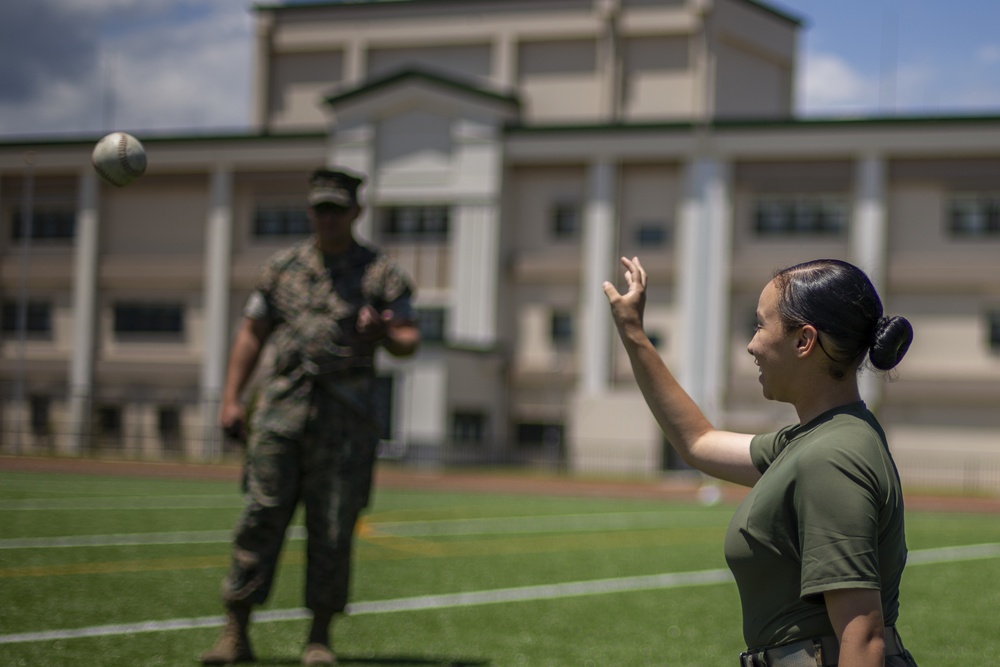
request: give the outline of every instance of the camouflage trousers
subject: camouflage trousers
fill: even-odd
[[[286,530],[300,501],[304,505],[307,537],[307,558],[305,584],[305,607],[314,611],[341,612],[347,606],[353,535],[359,513],[367,504],[370,492],[377,437],[369,426],[334,400],[316,401],[324,393],[314,392],[313,405],[301,436],[293,438],[267,431],[251,433],[248,445],[245,485],[245,506],[234,532],[231,568],[222,584],[222,599],[227,604],[243,602],[255,605],[263,603],[270,593]]]

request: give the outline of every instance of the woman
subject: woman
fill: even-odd
[[[899,364],[912,339],[912,327],[903,317],[884,318],[881,302],[868,277],[851,263],[819,259],[782,270],[764,287],[758,302],[756,331],[747,348],[759,370],[764,397],[793,405],[800,423],[770,434],[757,436],[716,430],[673,377],[642,329],[647,275],[638,258],[623,259],[627,289],[623,295],[608,281],[603,284],[618,331],[627,351],[639,387],[666,437],[689,465],[716,478],[753,487],[733,517],[725,538],[725,553],[741,594],[746,651],[740,665],[779,667],[916,665],[895,632],[900,577],[906,560],[901,485],[881,427],[860,398],[857,377],[866,359],[876,370],[887,371]]]

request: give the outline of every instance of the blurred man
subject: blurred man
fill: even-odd
[[[231,436],[248,438],[245,508],[235,530],[231,567],[221,588],[228,621],[217,643],[200,658],[206,666],[254,661],[248,631],[251,608],[264,602],[269,594],[285,532],[299,501],[303,502],[308,536],[305,605],[314,615],[302,659],[304,665],[328,665],[336,663],[330,642],[332,618],[346,607],[353,531],[359,513],[368,503],[378,435],[373,409],[374,354],[379,345],[395,356],[413,355],[421,341],[411,303],[412,283],[381,251],[356,242],[352,225],[362,211],[357,192],[363,178],[343,171],[322,169],[311,175],[307,210],[316,234],[309,239],[273,256],[262,269],[244,309],[245,317],[230,354],[220,416],[221,427]],[[267,341],[274,345],[274,367],[264,380],[247,430],[246,411],[240,397]]]

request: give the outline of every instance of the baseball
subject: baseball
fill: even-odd
[[[105,136],[97,142],[92,153],[92,163],[97,173],[103,181],[113,186],[120,187],[127,185],[142,175],[145,171],[147,164],[146,152],[140,141],[130,134],[123,132],[114,132]]]

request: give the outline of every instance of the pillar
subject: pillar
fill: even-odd
[[[589,169],[589,197],[584,214],[583,245],[583,266],[581,290],[582,300],[581,335],[581,389],[584,394],[595,395],[607,391],[610,382],[612,322],[609,318],[607,300],[601,285],[616,272],[616,189],[617,167],[609,160],[597,160]]]
[[[676,373],[678,380],[712,422],[716,423],[722,414],[728,363],[730,294],[731,226],[732,213],[730,198],[731,169],[729,164],[714,158],[700,157],[687,166],[687,192],[681,212],[678,239],[678,338],[680,363]]]
[[[202,410],[203,436],[202,454],[208,459],[221,454],[221,433],[218,425],[218,412],[225,379],[229,340],[230,281],[232,233],[232,197],[233,177],[229,166],[217,166],[210,176],[210,203],[206,223],[205,279],[203,303],[204,313],[204,354],[202,362],[200,391]]]
[[[497,338],[497,312],[499,261],[499,212],[495,203],[473,204],[467,203],[454,206],[453,239],[451,253],[453,288],[452,306],[448,323],[448,339],[459,346],[487,349],[495,346]]]
[[[878,292],[885,299],[888,228],[885,199],[886,195],[886,170],[884,158],[876,155],[866,155],[859,158],[856,164],[856,174],[852,221],[849,235],[850,255],[853,262],[867,273]],[[880,378],[870,373],[861,374],[859,387],[863,398],[872,410],[877,409],[883,395]]]
[[[69,415],[70,433],[59,447],[68,453],[78,453],[90,447],[91,414],[95,353],[96,321],[98,309],[97,292],[99,236],[99,180],[93,169],[88,168],[81,172],[79,181],[74,259],[73,312],[74,332],[69,384]]]

